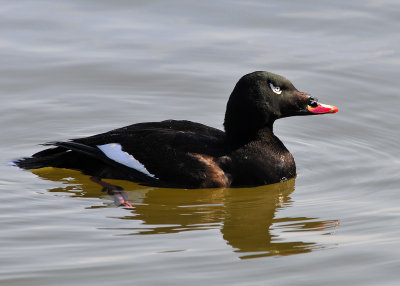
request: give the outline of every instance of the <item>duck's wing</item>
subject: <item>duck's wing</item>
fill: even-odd
[[[205,164],[204,159],[197,156],[201,155],[205,158],[213,158],[221,156],[225,151],[223,147],[225,136],[224,132],[217,129],[200,124],[188,121],[180,121],[168,120],[161,122],[141,123],[132,125],[94,136],[74,140],[74,142],[90,146],[98,149],[109,159],[120,164],[136,170],[144,174],[149,177],[165,182],[170,182],[174,185],[193,186],[197,186],[203,182],[205,178]]]
[[[204,181],[206,165],[205,158],[212,158],[223,154],[224,132],[201,124],[188,121],[180,121],[169,120],[165,121],[135,124],[93,136],[75,139],[68,142],[54,142],[50,144],[58,147],[45,150],[35,154],[31,157],[15,162],[21,167],[29,169],[48,166],[67,168],[80,170],[89,175],[106,178],[126,179],[158,185],[185,186],[198,186]]]

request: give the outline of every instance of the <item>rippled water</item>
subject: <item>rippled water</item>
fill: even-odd
[[[321,2],[317,1],[209,1],[1,1],[0,12],[0,128],[1,132],[0,219],[0,283],[6,285],[205,285],[398,285],[400,278],[400,199],[398,193],[400,180],[398,91],[399,85],[400,4],[395,0]],[[135,205],[134,209],[119,208],[89,178],[74,171],[45,169],[33,173],[5,165],[11,160],[41,150],[40,143],[91,135],[136,122],[170,119],[188,119],[221,128],[227,99],[237,80],[243,75],[254,70],[266,70],[286,76],[299,89],[319,98],[321,102],[338,106],[339,114],[281,119],[274,130],[294,155],[298,169],[298,178],[284,183],[256,188],[192,190],[150,188],[123,181],[115,182],[125,188]]]

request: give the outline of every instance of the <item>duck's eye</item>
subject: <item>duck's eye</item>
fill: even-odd
[[[275,86],[271,83],[269,83],[269,85],[272,91],[277,94],[281,94],[282,92],[281,88],[279,86]]]

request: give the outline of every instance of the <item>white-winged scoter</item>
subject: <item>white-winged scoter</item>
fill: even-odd
[[[161,187],[201,188],[220,187],[253,186],[275,183],[292,178],[296,175],[296,167],[293,157],[283,144],[273,133],[273,125],[276,119],[298,115],[311,115],[338,112],[336,107],[319,103],[315,98],[297,90],[290,81],[279,75],[262,71],[258,71],[243,76],[234,87],[227,104],[224,123],[225,132],[202,124],[189,121],[168,120],[159,122],[138,123],[93,136],[75,139],[65,142],[52,142],[44,144],[53,146],[29,157],[15,161],[16,166],[26,169],[35,169],[45,167],[53,167],[75,169],[92,176],[92,180],[102,185],[112,195],[121,188],[102,181],[103,178],[123,179]],[[122,204],[129,205],[124,199],[119,198]]]

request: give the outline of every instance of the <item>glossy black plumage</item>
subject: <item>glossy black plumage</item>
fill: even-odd
[[[294,115],[311,115],[309,105],[315,103],[315,99],[299,91],[286,78],[267,72],[254,72],[241,78],[235,87],[228,102],[224,125],[226,132],[198,123],[187,121],[168,120],[160,122],[139,123],[89,137],[74,139],[68,142],[53,142],[48,144],[56,146],[35,154],[31,157],[16,161],[17,165],[28,170],[48,166],[81,170],[86,174],[100,178],[126,179],[150,185],[193,188],[244,186],[253,186],[274,183],[294,177],[297,173],[293,157],[283,144],[273,133],[273,124],[276,119]],[[110,158],[96,146],[114,143],[122,145],[122,150],[137,159],[154,177],[149,176],[139,171],[121,164]]]

